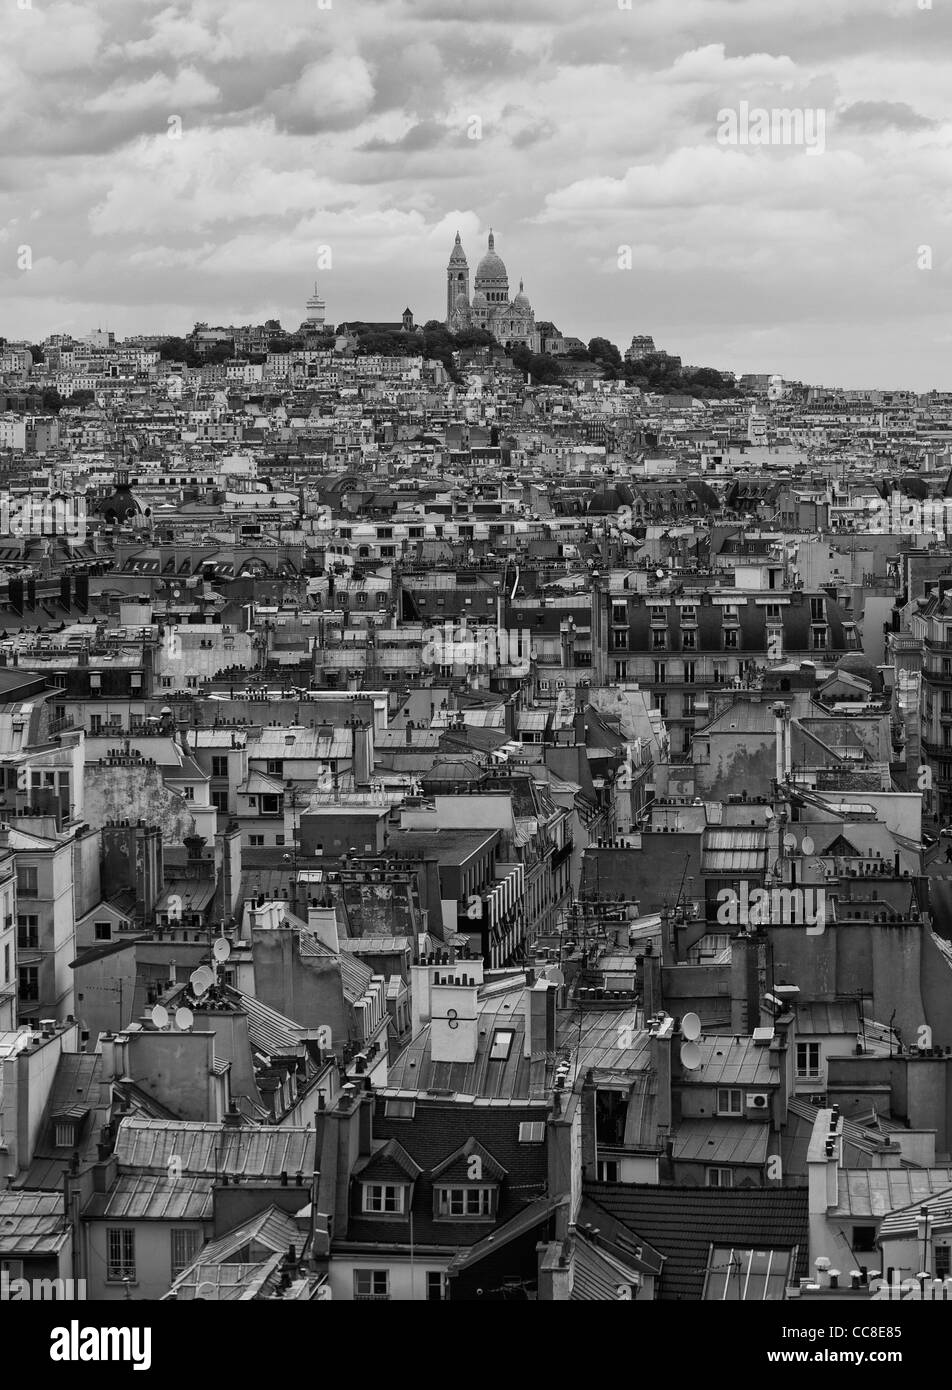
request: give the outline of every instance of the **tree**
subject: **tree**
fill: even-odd
[[[588,353],[593,360],[609,364],[615,367],[621,367],[622,359],[618,347],[603,337],[593,337],[588,344]]]
[[[42,364],[46,362],[45,352],[42,346],[38,344],[31,344],[29,348],[34,365]]]

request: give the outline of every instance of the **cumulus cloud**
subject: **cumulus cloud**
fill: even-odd
[[[83,330],[107,318],[118,332],[183,331],[196,319],[223,321],[254,314],[299,323],[320,246],[332,250],[332,268],[320,274],[330,317],[395,318],[408,302],[421,322],[442,311],[445,264],[457,227],[474,266],[491,222],[514,284],[521,273],[536,312],[584,338],[601,333],[621,343],[642,330],[689,360],[859,384],[934,384],[948,329],[937,307],[950,269],[952,225],[946,175],[952,142],[945,54],[952,39],[952,5],[926,11],[890,0],[802,0],[790,11],[748,0],[637,0],[630,10],[569,0],[484,0],[474,8],[450,0],[282,1],[278,10],[254,0],[107,0],[95,5],[45,0],[30,10],[9,9],[0,56],[0,285],[7,336]],[[830,117],[823,157],[796,149],[724,147],[717,143],[717,112],[742,101],[768,108],[822,107]],[[33,271],[18,272],[13,250],[26,241],[33,249]],[[933,246],[933,272],[917,270],[917,247]],[[171,114],[181,117],[181,138],[169,139]]]

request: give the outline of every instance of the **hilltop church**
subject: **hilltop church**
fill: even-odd
[[[520,281],[519,292],[510,301],[508,275],[504,262],[495,250],[494,234],[490,228],[487,251],[476,268],[474,292],[470,300],[469,267],[458,231],[447,267],[447,303],[446,326],[452,333],[474,328],[487,330],[503,346],[515,343],[525,344],[533,353],[542,350],[542,335],[537,329],[534,313]]]

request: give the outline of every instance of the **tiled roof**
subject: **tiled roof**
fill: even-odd
[[[229,994],[235,996],[248,1016],[248,1031],[252,1045],[257,1051],[270,1055],[293,1055],[301,1051],[303,1046],[299,1036],[294,1031],[299,1025],[253,997],[236,990],[228,990]]]
[[[880,1226],[880,1238],[916,1235],[921,1214],[919,1201],[914,1203],[885,1217]],[[920,1205],[928,1212],[928,1221],[931,1230],[947,1230],[952,1224],[952,1186],[946,1191],[924,1199]]]
[[[634,1233],[653,1245],[666,1258],[661,1280],[661,1298],[701,1300],[711,1245],[775,1250],[798,1248],[793,1280],[806,1276],[809,1250],[808,1193],[805,1188],[704,1189],[693,1187],[612,1183],[586,1186],[586,1198],[623,1222]]]

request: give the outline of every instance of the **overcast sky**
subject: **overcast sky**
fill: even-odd
[[[195,321],[301,323],[321,246],[330,248],[332,267],[317,274],[329,318],[397,319],[408,303],[418,322],[445,314],[445,264],[458,227],[473,271],[491,223],[515,293],[521,276],[535,312],[571,335],[605,335],[623,346],[638,332],[692,363],[833,384],[952,389],[949,277],[952,266],[952,2],[917,0],[633,0],[629,11],[616,0],[278,0],[5,0],[0,27],[0,335],[41,339],[51,332],[187,332]],[[825,113],[824,149],[720,143],[720,111],[783,108]]]

